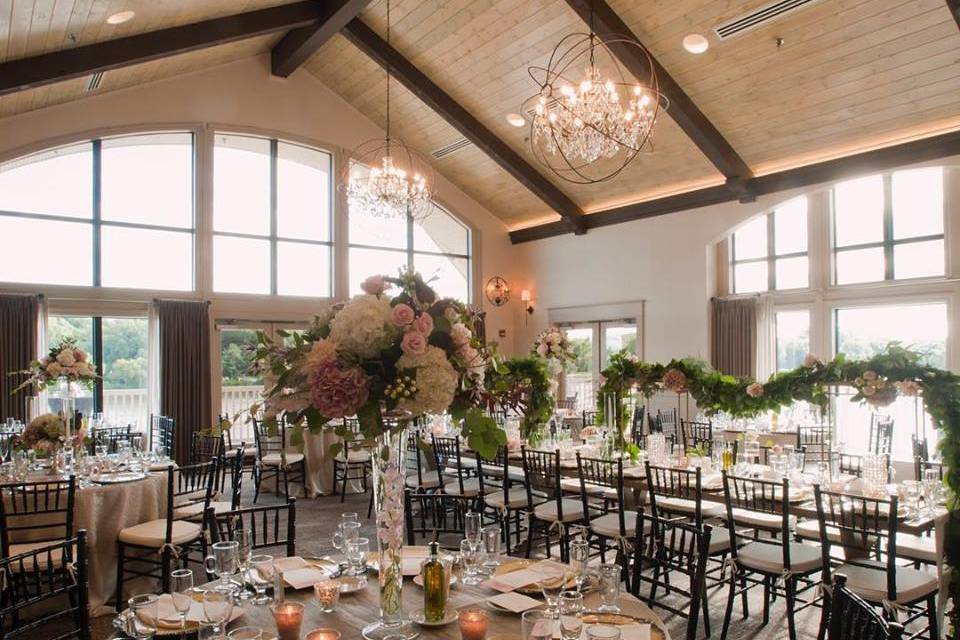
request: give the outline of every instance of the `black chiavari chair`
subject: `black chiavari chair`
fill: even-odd
[[[820,533],[823,584],[829,588],[833,586],[832,573],[843,573],[847,578],[847,588],[870,604],[881,607],[891,615],[897,616],[897,610],[904,610],[908,616],[902,623],[908,624],[926,614],[928,623],[927,631],[931,640],[939,638],[936,601],[939,588],[938,575],[898,564],[898,497],[892,494],[890,500],[823,490],[819,484],[814,486]],[[838,550],[847,558],[841,565],[832,564]],[[873,558],[881,548],[883,552],[879,561]],[[837,532],[830,536],[828,527]]]
[[[191,450],[189,458],[191,464],[195,464],[217,460],[222,463],[222,459],[224,450],[224,441],[221,434],[210,431],[199,431],[192,434],[192,439]]]
[[[218,421],[219,429],[224,441],[224,451],[226,456],[242,455],[242,470],[250,473],[251,477],[255,477],[256,470],[257,452],[255,443],[249,443],[242,440],[234,441],[233,433],[234,423],[224,416],[218,414]]]
[[[501,527],[504,541],[508,554],[511,548],[511,519],[512,517],[518,545],[520,541],[521,529],[520,513],[527,505],[527,496],[522,482],[512,477],[509,465],[509,452],[505,446],[500,446],[492,458],[486,458],[477,453],[477,469],[483,505],[493,513],[494,518]]]
[[[212,543],[237,539],[237,530],[244,529],[250,531],[251,551],[259,552],[265,550],[291,557],[296,555],[296,498],[290,497],[282,504],[247,507],[217,514],[212,508],[205,512],[204,525]],[[212,580],[213,576],[207,576]]]
[[[528,449],[522,446],[521,452],[526,483],[527,503],[527,510],[530,515],[527,534],[526,557],[530,557],[534,537],[539,530],[545,542],[547,556],[550,557],[552,552],[551,531],[558,528],[561,560],[565,562],[569,556],[567,526],[582,523],[585,517],[582,504],[579,500],[564,498],[561,487],[560,460],[560,450],[551,452]]]
[[[121,443],[129,443],[132,447],[136,441],[141,440],[141,434],[132,432],[132,427],[128,425],[120,427],[102,427],[94,429],[91,435],[91,453],[95,453],[95,447],[99,445],[103,446],[108,454],[117,453]]]
[[[684,449],[694,448],[706,450],[708,456],[712,450],[713,440],[713,436],[712,423],[686,420],[680,420],[681,432],[683,441]]]
[[[871,421],[868,444],[868,451],[875,454],[881,454],[890,455],[891,453],[894,424],[894,420],[892,416],[874,413],[871,416]]]
[[[232,501],[214,502],[216,488],[219,478],[219,458],[214,458],[210,460],[180,467],[175,470],[174,517],[178,519],[184,519],[200,521],[206,509],[212,507],[219,511],[228,511],[232,509]]]
[[[889,622],[871,606],[847,587],[846,583],[847,579],[842,573],[835,576],[832,592],[829,620],[829,640],[899,640],[903,633],[903,626],[895,622]]]
[[[290,481],[299,482],[305,486],[305,457],[303,453],[287,451],[287,431],[285,420],[278,418],[274,429],[267,426],[264,421],[253,419],[253,425],[257,454],[257,466],[255,476],[255,490],[254,503],[258,501],[263,483],[271,478],[275,478],[276,486],[275,490],[279,495],[281,478],[283,483],[283,495],[290,498],[289,485]]]
[[[628,559],[626,552],[628,540],[634,537],[636,525],[636,512],[625,510],[623,467],[623,459],[619,457],[612,460],[584,457],[578,451],[577,456],[578,477],[584,516],[589,534],[597,536],[601,561],[606,562],[606,548],[609,541],[615,544],[617,562],[626,570]]]
[[[150,418],[149,447],[152,452],[159,453],[169,458],[173,456],[173,444],[175,425],[175,420],[167,416],[151,414]]]
[[[928,443],[926,437],[919,437],[915,434],[911,434],[912,450],[914,459],[919,458],[925,461],[930,460],[930,456]]]
[[[858,478],[862,477],[862,455],[845,454],[841,453],[837,455],[837,460],[839,473],[854,476]]]
[[[437,539],[444,549],[458,549],[464,531],[465,514],[474,508],[474,500],[465,496],[433,492],[415,492],[405,488],[405,518],[406,540],[409,545],[416,545],[418,537],[421,542]]]
[[[597,426],[598,417],[599,413],[595,410],[584,410],[582,413],[582,421],[583,427]]]
[[[663,434],[666,441],[672,445],[677,443],[679,439],[677,417],[677,409],[671,409],[667,411],[658,410],[656,418],[656,429]]]
[[[73,537],[74,509],[76,486],[75,475],[66,480],[25,482],[0,485],[0,549],[4,557],[26,553],[36,547],[60,542]]]
[[[728,531],[731,540],[736,540],[738,526],[744,526],[771,534],[771,537],[757,537],[746,545],[730,544],[730,554],[737,571],[730,571],[728,598],[721,639],[725,640],[731,620],[734,602],[738,594],[745,598],[748,591],[757,586],[763,586],[764,607],[761,628],[769,622],[769,611],[771,600],[780,594],[786,601],[789,640],[796,640],[795,613],[813,604],[815,600],[804,601],[797,597],[812,589],[819,589],[819,583],[808,578],[819,571],[823,563],[819,547],[792,541],[792,532],[795,519],[789,515],[790,498],[788,479],[779,482],[734,476],[723,472],[724,491]],[[783,588],[779,586],[782,578]]]
[[[20,638],[44,638],[52,640],[65,640],[70,639],[91,640],[88,586],[88,558],[86,530],[79,530],[76,536],[54,543],[36,545],[30,550],[0,558],[0,575],[5,576],[5,584],[0,594],[0,637],[9,640]]]
[[[408,430],[405,459],[406,475],[406,487],[419,491],[434,490],[442,486],[441,477],[442,469],[437,469],[431,445],[425,443],[415,429]]]
[[[805,450],[805,462],[814,464],[825,463],[829,464],[831,455],[831,434],[829,426],[815,425],[807,425],[797,427],[797,437],[796,448]]]
[[[457,495],[476,499],[480,492],[480,480],[475,477],[469,477],[470,473],[464,466],[461,454],[459,437],[440,437],[433,435],[432,444],[438,472],[446,476],[453,474],[455,478],[444,483],[443,492],[450,495]]]
[[[355,436],[349,439],[345,438],[342,443],[343,447],[334,458],[333,462],[334,468],[334,476],[333,488],[336,493],[339,484],[342,504],[344,502],[347,492],[347,482],[352,481],[357,481],[361,483],[363,493],[368,492],[368,481],[372,468],[370,453],[357,445],[351,446],[351,441],[359,436],[359,421],[355,419],[344,419],[344,429]]]
[[[643,448],[645,444],[645,437],[648,430],[646,424],[647,418],[645,405],[641,405],[636,407],[632,418],[630,431],[631,435],[631,442],[639,447]]]
[[[634,539],[631,576],[629,588],[632,594],[652,607],[660,607],[671,613],[688,618],[684,640],[695,640],[701,609],[703,614],[706,634],[709,635],[709,621],[707,613],[706,574],[706,565],[713,529],[710,525],[697,526],[672,519],[646,513],[639,508],[636,518],[637,525]],[[660,589],[669,594],[676,594],[683,597],[685,606],[677,606],[656,593]],[[680,576],[685,576],[688,586],[684,589],[679,580]],[[649,592],[645,594],[643,588],[646,583],[650,585]]]

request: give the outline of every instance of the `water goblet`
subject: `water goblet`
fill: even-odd
[[[584,608],[583,595],[578,591],[563,591],[559,597],[559,615],[561,640],[579,640],[582,632],[582,613]]]
[[[540,609],[533,609],[523,612],[521,617],[522,629],[522,636],[523,640],[553,640],[554,619],[549,613]]]
[[[540,570],[540,577],[538,581],[538,586],[547,605],[547,609],[553,619],[557,619],[559,612],[558,606],[560,593],[564,590],[568,575],[562,569],[551,567],[545,567]]]
[[[159,597],[154,594],[142,594],[131,597],[128,601],[129,613],[126,622],[125,633],[136,640],[149,640],[155,636],[157,628],[157,620],[159,605]]]
[[[359,576],[364,574],[366,569],[366,559],[369,552],[369,538],[355,538],[357,539],[345,542],[345,554],[350,566],[349,575]]]
[[[924,499],[930,515],[934,515],[936,507],[940,502],[943,483],[938,469],[925,469],[923,473],[923,487]]]
[[[218,576],[221,582],[217,588],[226,591],[233,591],[234,587],[231,581],[231,577],[238,572],[238,555],[239,543],[235,541],[222,541],[212,544],[212,555],[207,556],[204,561],[207,572]]]
[[[343,554],[344,551],[344,541],[347,537],[354,539],[359,536],[360,523],[358,518],[358,514],[354,512],[341,513],[341,519],[335,528],[332,537],[332,543],[335,549]]]
[[[248,528],[237,528],[234,532],[234,538],[238,543],[238,563],[240,579],[240,590],[238,596],[240,600],[247,600],[253,597],[253,593],[247,589],[247,581],[246,577],[249,570],[249,561],[252,554],[252,530]]]
[[[193,603],[193,599],[190,593],[194,586],[193,575],[192,570],[186,569],[178,569],[171,572],[171,596],[174,608],[180,616],[180,622],[181,638],[186,638],[186,617]]]
[[[263,605],[268,603],[272,600],[267,594],[267,587],[273,583],[275,570],[272,556],[264,554],[262,555],[255,555],[250,558],[250,578],[254,588],[256,595],[252,602],[258,605]]]
[[[488,525],[481,530],[483,549],[482,571],[487,575],[492,575],[496,570],[499,565],[500,548],[501,540],[501,529],[499,525]]]
[[[578,591],[582,591],[587,581],[588,577],[589,544],[586,540],[580,539],[575,539],[570,544],[570,564],[574,572],[574,577]]]
[[[220,630],[220,637],[225,637],[225,627],[231,618],[234,604],[232,594],[228,591],[213,589],[205,592],[203,596],[203,611],[207,621],[217,626]]]
[[[467,539],[461,541],[460,546],[460,558],[462,577],[462,581],[464,585],[479,585],[481,581],[478,575],[478,545]]]

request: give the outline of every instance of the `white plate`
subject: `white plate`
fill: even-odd
[[[118,484],[138,481],[146,478],[148,474],[141,472],[120,472],[116,473],[103,474],[96,476],[90,476],[90,481],[99,484]]]
[[[421,574],[414,577],[413,580],[414,583],[422,588],[423,586],[423,578]],[[449,578],[449,582],[450,586],[454,585],[459,581],[456,575],[451,573]]]
[[[424,618],[424,610],[421,608],[412,612],[411,616],[411,620],[418,625],[426,627],[439,627],[447,625],[457,620],[458,616],[458,611],[455,609],[449,608],[445,610],[445,614],[443,620],[439,622],[426,622]]]

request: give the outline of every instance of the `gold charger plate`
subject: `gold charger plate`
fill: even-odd
[[[500,564],[494,572],[494,576],[502,575],[525,569],[541,561],[540,560],[526,559],[518,559]],[[540,595],[541,591],[538,585],[533,584],[515,589],[514,591],[527,595]],[[566,586],[569,587],[575,586],[575,580],[572,576],[568,581]]]
[[[585,611],[582,616],[582,620],[584,624],[605,624],[617,626],[626,626],[634,624],[649,624],[651,628],[651,640],[666,640],[666,633],[651,620],[647,618],[625,614],[595,611]]]

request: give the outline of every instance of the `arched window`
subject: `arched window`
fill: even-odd
[[[395,274],[401,267],[412,266],[435,288],[439,295],[469,302],[471,293],[471,238],[470,229],[438,205],[434,204],[432,213],[420,222],[410,219],[386,219],[349,213],[349,257],[350,295],[361,293],[360,284],[369,276],[375,274]]]
[[[28,283],[184,291],[193,289],[194,215],[193,133],[186,132],[165,132],[101,138],[56,148],[0,164],[0,233],[4,257],[0,264],[0,282]]]

